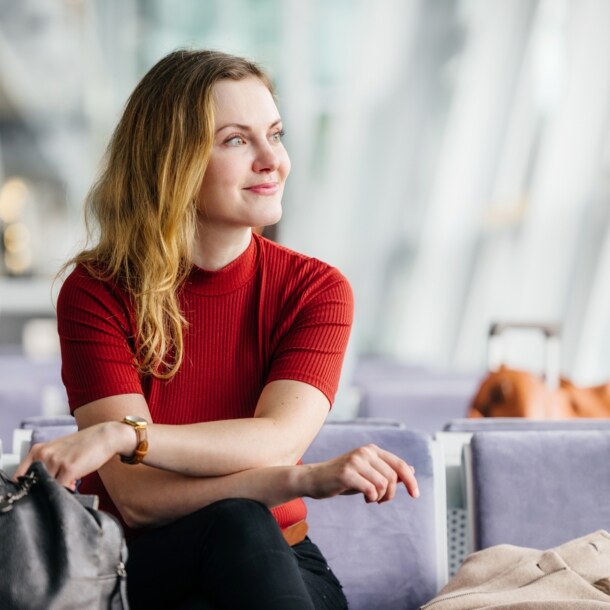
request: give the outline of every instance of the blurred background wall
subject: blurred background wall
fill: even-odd
[[[164,54],[181,46],[208,47],[250,56],[265,65],[276,81],[293,169],[284,200],[285,213],[276,233],[278,241],[339,266],[352,282],[356,298],[356,319],[347,368],[362,354],[383,354],[408,362],[449,369],[482,370],[486,366],[487,332],[491,321],[520,320],[560,324],[562,332],[561,370],[582,384],[610,379],[610,35],[610,1],[599,0],[0,0],[0,347],[50,355],[55,350],[53,297],[58,287],[52,278],[62,263],[83,246],[82,203],[127,96],[144,72]],[[534,368],[543,362],[538,344],[522,337],[512,349],[513,365]]]

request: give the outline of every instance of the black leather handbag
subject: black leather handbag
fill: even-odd
[[[87,496],[80,497],[60,485],[46,470],[42,462],[35,462],[16,484],[0,470],[0,609],[5,610],[73,610],[95,609],[128,610],[125,563],[127,558],[127,550],[121,526],[115,517],[87,505]]]

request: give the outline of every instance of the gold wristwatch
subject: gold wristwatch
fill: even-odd
[[[147,427],[148,421],[141,417],[129,415],[123,418],[122,423],[132,426],[135,430],[137,437],[137,445],[132,455],[128,456],[121,455],[120,458],[123,463],[134,465],[141,463],[145,456],[148,450]]]

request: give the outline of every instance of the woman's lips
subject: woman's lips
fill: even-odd
[[[245,189],[255,194],[260,195],[273,195],[277,192],[279,188],[279,184],[276,182],[269,183],[256,184],[245,188]]]

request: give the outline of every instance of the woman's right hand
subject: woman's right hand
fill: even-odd
[[[366,502],[382,503],[390,500],[395,496],[397,484],[404,484],[409,494],[415,498],[419,497],[419,490],[413,467],[397,456],[373,444],[369,444],[324,462],[305,465],[302,474],[304,478],[305,495],[318,499],[330,497],[341,494],[351,494],[362,493]]]
[[[104,422],[65,436],[43,443],[33,445],[29,452],[18,467],[15,473],[15,478],[25,474],[32,462],[37,461],[43,462],[48,472],[57,479],[60,484],[73,489],[77,480],[98,469],[119,452],[124,452],[128,455],[133,449],[129,446],[135,444],[136,438],[132,429],[119,422]]]

